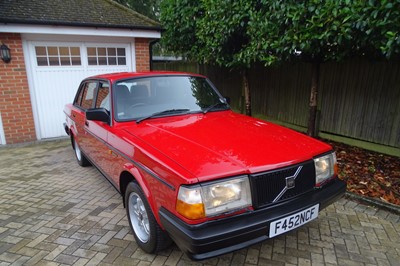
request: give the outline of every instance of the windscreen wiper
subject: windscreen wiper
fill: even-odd
[[[222,105],[226,106],[226,103],[222,102],[217,102],[219,103],[216,103],[207,107],[204,111],[203,109],[203,114],[205,114],[211,110],[217,107]]]
[[[161,112],[156,112],[152,114],[141,118],[136,120],[136,122],[137,124],[144,120],[158,116],[163,115],[178,113],[183,113],[188,112],[191,110],[189,109],[166,109],[168,110],[159,111]]]

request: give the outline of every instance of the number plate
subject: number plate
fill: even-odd
[[[269,235],[270,238],[284,233],[294,229],[315,219],[318,217],[319,208],[319,204],[318,204],[294,214],[275,221],[271,222],[270,226]]]

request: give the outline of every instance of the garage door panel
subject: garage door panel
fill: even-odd
[[[57,137],[65,135],[62,125],[65,119],[63,112],[64,105],[67,103],[72,101],[79,85],[81,80],[84,78],[84,73],[81,69],[69,70],[63,69],[65,70],[53,71],[37,71],[35,74],[36,104],[38,113],[40,136],[43,138],[48,138]]]
[[[31,60],[31,65],[33,85],[32,88],[34,96],[34,110],[36,113],[36,124],[40,139],[66,136],[62,125],[65,120],[63,109],[66,104],[72,102],[81,80],[87,77],[106,73],[132,71],[132,64],[130,60],[130,44],[116,44],[76,43],[36,42],[29,42],[29,50],[32,55]],[[89,65],[88,47],[96,47],[96,49],[90,51],[90,63]]]
[[[0,113],[0,145],[2,145],[6,144],[4,132],[3,127],[2,118],[1,111]]]
[[[120,67],[112,68],[114,67],[102,68],[88,68],[85,73],[87,73],[87,77],[90,76],[102,74],[108,73],[119,72],[125,72],[130,71],[128,66],[124,66],[126,67]]]

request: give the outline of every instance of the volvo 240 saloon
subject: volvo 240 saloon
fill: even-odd
[[[70,137],[78,164],[82,166],[92,164],[110,181],[121,194],[131,228],[137,243],[144,251],[152,253],[167,247],[172,241],[192,259],[201,260],[243,248],[287,232],[317,218],[321,210],[341,197],[345,191],[345,183],[338,179],[335,153],[330,146],[312,138],[277,125],[233,112],[226,100],[206,77],[194,74],[167,72],[149,72],[145,73],[120,73],[95,76],[82,80],[73,103],[65,106],[66,121],[65,128]]]

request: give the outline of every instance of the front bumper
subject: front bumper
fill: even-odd
[[[340,180],[336,179],[324,186],[324,187],[302,195],[293,199],[270,206],[265,208],[218,220],[211,221],[196,225],[190,225],[183,222],[167,210],[162,207],[159,212],[162,225],[180,249],[187,254],[188,257],[194,260],[202,260],[238,250],[268,239],[269,227],[271,222],[295,213],[319,203],[320,211],[344,195],[346,188],[346,183]]]

